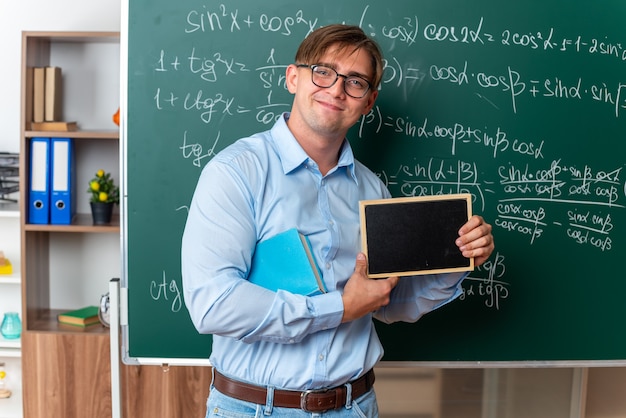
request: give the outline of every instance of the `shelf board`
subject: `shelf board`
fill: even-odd
[[[14,271],[14,273],[10,275],[0,275],[0,284],[13,284],[17,285],[21,284],[21,278],[19,274],[17,276]]]
[[[120,33],[116,31],[112,32],[98,31],[27,31],[23,32],[23,39],[41,39],[54,42],[92,43],[96,42],[119,43],[120,39]]]
[[[25,131],[25,138],[42,137],[69,138],[80,139],[106,139],[119,140],[119,129],[114,129],[110,130],[89,130],[67,131],[33,131],[29,130]]]
[[[0,335],[0,357],[19,357],[20,355],[21,343],[21,339],[8,340],[4,338]]]
[[[0,201],[0,217],[15,218],[19,218],[20,214],[19,209],[19,202],[14,202]]]
[[[92,233],[103,233],[120,232],[120,222],[119,215],[113,215],[112,221],[110,225],[93,225],[93,222],[91,214],[77,214],[70,225],[44,224],[24,224],[24,231],[56,232],[68,232],[81,233],[85,232]]]
[[[59,323],[57,319],[58,315],[70,309],[52,309],[44,312],[41,317],[33,320],[29,320],[27,332],[47,332],[54,333],[77,334],[102,335],[109,335],[109,328],[106,327],[100,324],[96,324],[85,328]]]

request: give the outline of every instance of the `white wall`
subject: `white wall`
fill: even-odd
[[[19,152],[20,118],[20,97],[21,35],[22,31],[120,31],[121,0],[22,0],[16,1],[0,0],[0,38],[2,42],[0,65],[0,92],[2,92],[0,103],[0,151]]]

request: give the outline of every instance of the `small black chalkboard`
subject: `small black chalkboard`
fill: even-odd
[[[453,194],[445,195],[360,201],[360,209],[362,240],[362,248],[368,259],[368,276],[374,278],[474,270],[473,259],[464,257],[455,243],[460,228],[471,216],[471,194]]]

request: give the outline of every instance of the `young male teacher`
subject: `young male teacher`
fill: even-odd
[[[376,417],[378,413],[371,370],[384,353],[371,318],[386,322],[414,321],[458,296],[464,273],[372,280],[366,276],[366,259],[360,251],[359,200],[389,198],[390,194],[378,177],[355,159],[345,133],[374,105],[382,75],[382,54],[375,43],[356,26],[330,25],[312,32],[299,47],[294,62],[286,68],[286,87],[294,96],[291,112],[284,114],[270,130],[237,141],[214,157],[201,172],[182,239],[182,268],[185,302],[198,332],[213,334],[211,361],[214,377],[207,405],[207,417]],[[293,227],[309,237],[328,292],[311,298],[283,291],[273,292],[246,281],[256,243]],[[475,257],[475,265],[481,265],[495,249],[490,225],[475,215],[460,230],[456,243],[465,257]]]

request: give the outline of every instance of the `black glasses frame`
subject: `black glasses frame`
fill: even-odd
[[[371,87],[370,82],[362,77],[354,75],[346,75],[338,73],[334,68],[323,65],[315,64],[295,64],[299,68],[307,68],[311,69],[311,80],[316,87],[325,88],[329,88],[335,85],[340,76],[344,79],[343,88],[344,92],[349,96],[353,98],[359,99],[364,97],[370,91]],[[327,86],[323,86],[316,83],[314,79],[315,75],[315,70],[319,67],[324,68],[333,71],[336,75],[335,80],[331,84]],[[348,92],[346,88],[346,82],[352,78],[356,78],[365,82],[367,87],[363,92],[362,96],[356,96]]]

